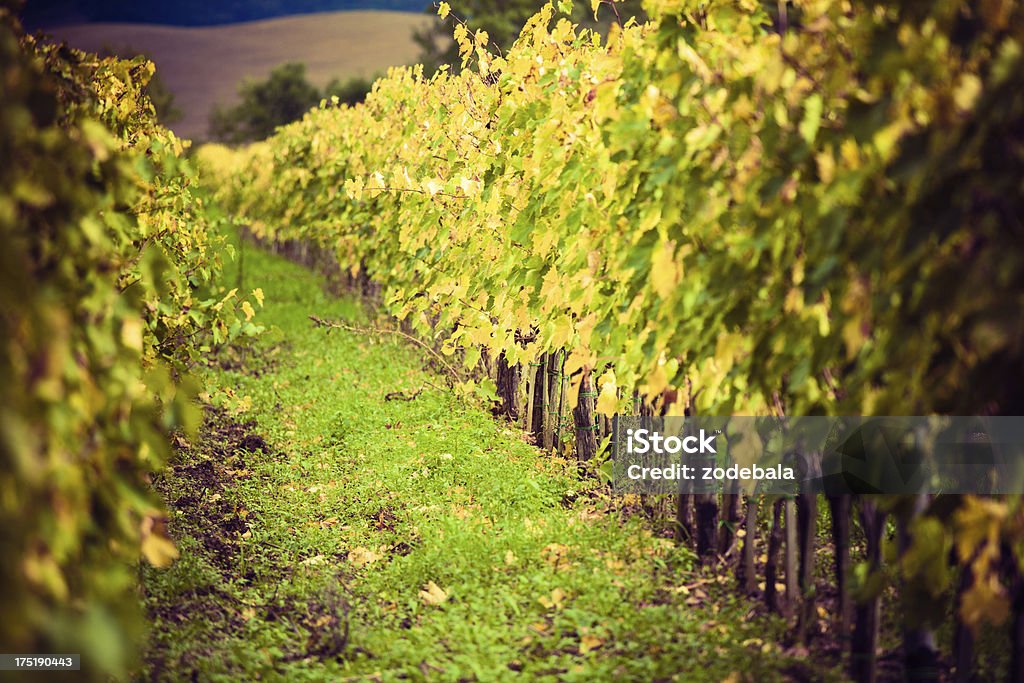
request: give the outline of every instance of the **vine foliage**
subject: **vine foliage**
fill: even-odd
[[[193,400],[199,386],[188,374],[202,356],[234,338],[257,333],[252,304],[215,287],[221,248],[194,173],[184,158],[184,144],[158,123],[144,89],[154,67],[141,57],[126,62],[41,43],[23,33],[9,9],[0,7],[0,196],[0,454],[0,547],[0,579],[5,591],[0,638],[10,649],[26,652],[80,652],[92,679],[123,672],[135,657],[139,620],[134,565],[141,558],[162,567],[178,555],[167,533],[161,505],[148,487],[149,473],[159,470],[170,453],[173,432],[194,430],[202,415]]]
[[[679,0],[648,0],[648,23],[613,27],[606,40],[558,16],[572,7],[547,5],[528,21],[512,49],[493,54],[486,32],[453,29],[463,69],[426,77],[418,67],[392,69],[359,107],[326,102],[268,140],[235,153],[212,148],[207,158],[223,198],[266,240],[303,241],[334,250],[341,264],[385,284],[391,312],[473,368],[485,357],[519,368],[564,351],[570,409],[581,401],[581,385],[594,373],[598,412],[610,416],[639,398],[711,415],[841,415],[1020,414],[1024,396],[1014,378],[1024,369],[1024,224],[1024,11],[1015,0],[913,3],[810,0],[774,3]],[[907,517],[905,501],[890,501],[881,514],[900,513],[907,530],[899,575],[920,614],[949,588],[949,549],[974,578],[961,595],[958,615],[970,625],[1004,619],[1011,591],[1020,599],[1021,511],[1017,499],[939,498]],[[862,600],[876,599],[885,583],[878,565],[865,568]]]

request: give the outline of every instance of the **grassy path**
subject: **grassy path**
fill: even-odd
[[[351,301],[329,298],[311,273],[267,254],[248,252],[246,288],[261,287],[267,298],[259,320],[272,329],[236,368],[211,371],[210,381],[251,398],[252,408],[238,417],[213,412],[203,433],[157,483],[169,501],[182,557],[168,570],[145,570],[145,599],[153,627],[143,678],[161,680],[576,680],[776,680],[801,670],[773,644],[777,626],[761,618],[749,620],[750,602],[732,597],[732,584],[693,571],[690,555],[646,530],[643,519],[584,485],[563,465],[526,444],[517,430],[501,426],[486,413],[432,386],[443,383],[422,369],[423,359],[407,346],[314,327],[306,316],[359,320],[362,313]],[[384,400],[394,391],[421,392],[414,401]]]

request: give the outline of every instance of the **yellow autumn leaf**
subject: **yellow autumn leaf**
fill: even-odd
[[[587,634],[582,636],[580,640],[579,653],[580,655],[586,654],[600,647],[604,644],[604,640],[596,635],[591,634]]]
[[[441,2],[438,9],[438,15],[442,20],[446,19],[450,12],[450,5],[446,2]]]
[[[437,606],[442,604],[448,600],[449,594],[433,581],[429,581],[419,593],[420,599],[427,605]]]
[[[830,184],[835,177],[835,173],[836,165],[834,157],[830,149],[816,154],[815,159],[817,165],[818,175],[824,185]]]
[[[998,547],[999,532],[1002,520],[1008,515],[1005,503],[967,495],[963,500],[963,506],[955,513],[956,537],[956,549],[962,562],[966,562],[976,555],[978,548],[984,544],[994,549]]]
[[[423,188],[430,196],[434,196],[443,189],[443,185],[436,179],[433,178],[428,180],[423,183]]]
[[[51,554],[38,551],[29,551],[23,561],[23,570],[26,578],[33,584],[45,589],[54,597],[60,600],[66,600],[69,590],[63,572]]]
[[[597,412],[609,417],[613,416],[618,411],[618,403],[616,379],[613,371],[609,371],[600,379],[601,388],[596,407]]]
[[[361,196],[364,186],[364,182],[362,178],[349,178],[344,181],[343,188],[348,198],[355,201],[361,200]]]
[[[998,626],[1004,623],[1009,615],[1009,606],[1010,600],[1006,590],[1001,584],[997,575],[990,572],[987,576],[979,576],[971,587],[963,594],[960,607],[960,614],[964,621],[971,629],[976,631],[981,624],[985,622]]]
[[[549,596],[541,596],[537,601],[546,608],[560,608],[566,597],[566,593],[560,588],[555,588]]]
[[[478,181],[470,179],[464,176],[462,176],[459,183],[460,188],[464,194],[472,196],[479,194],[481,187],[481,183]]]
[[[864,333],[863,324],[861,318],[851,318],[844,323],[841,329],[841,334],[846,350],[846,356],[847,360],[853,360],[867,341],[867,337]]]
[[[557,242],[559,236],[554,230],[547,230],[536,232],[532,238],[534,252],[537,256],[544,257],[548,255]]]
[[[468,37],[468,32],[465,25],[460,23],[455,26],[453,33],[453,38],[459,46],[460,56],[470,51],[473,47],[469,44]]]
[[[783,310],[787,313],[797,314],[803,311],[805,306],[804,298],[802,289],[798,287],[791,287],[784,300]]]
[[[561,316],[555,324],[551,337],[551,344],[553,348],[562,348],[567,344],[572,335],[573,330],[572,321],[566,316]]]
[[[140,547],[143,557],[154,567],[163,568],[168,566],[179,557],[179,553],[173,542],[167,535],[166,523],[163,519],[151,515],[144,518],[141,525],[142,537]]]
[[[247,301],[243,302],[241,307],[247,321],[249,321],[255,316],[255,312],[251,304]]]
[[[560,277],[556,267],[552,266],[543,278],[540,297],[545,300],[545,308],[550,308],[558,305],[560,306],[563,299],[563,290]]]
[[[670,361],[666,360],[665,354],[663,352],[658,359],[654,368],[648,375],[646,384],[643,389],[647,396],[652,398],[661,395],[663,391],[667,388],[671,377],[678,371],[678,362],[675,358]]]
[[[976,74],[966,73],[961,76],[959,81],[953,92],[954,103],[961,112],[966,112],[971,110],[974,106],[982,90],[982,83],[980,78]]]
[[[570,377],[590,364],[590,354],[580,348],[576,348],[567,356],[564,370],[564,374]]]
[[[589,347],[591,338],[595,327],[598,321],[597,315],[591,312],[576,323],[576,331],[579,336],[580,345],[584,347]]]
[[[136,351],[142,351],[143,345],[143,323],[141,319],[132,317],[123,321],[121,329],[121,340],[124,345]]]
[[[264,293],[262,288],[255,288],[252,293],[253,296],[261,307],[264,305]]]
[[[651,275],[652,285],[656,293],[663,298],[667,298],[672,293],[679,281],[679,274],[674,255],[674,244],[670,242],[661,242],[654,249],[652,254]]]

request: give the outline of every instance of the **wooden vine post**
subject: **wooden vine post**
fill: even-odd
[[[1010,669],[1008,679],[1014,681],[1024,681],[1024,576],[1021,572],[1018,563],[1012,555],[1007,558],[1008,572],[1010,576],[1011,592],[1013,601],[1011,609],[1013,614],[1010,631],[1011,651]],[[1004,553],[1009,554],[1004,547]]]
[[[528,429],[537,445],[542,445],[545,425],[546,397],[546,355],[541,355],[536,362],[530,364],[532,380],[528,389],[530,397],[530,409],[528,419]]]
[[[974,582],[974,576],[971,567],[967,565],[961,569],[960,576],[953,602],[954,612],[953,654],[954,678],[955,683],[967,683],[972,680],[974,638],[970,627],[964,619],[961,612],[964,594]],[[1014,680],[1021,680],[1020,676]]]
[[[757,588],[756,565],[755,566],[757,521],[759,505],[761,497],[748,494],[746,502],[746,512],[744,522],[744,533],[742,553],[742,561],[739,574],[741,588],[745,594],[750,595],[754,594]]]
[[[836,628],[839,633],[847,633],[851,624],[851,601],[849,588],[850,562],[849,548],[850,540],[850,517],[852,513],[852,498],[849,494],[829,495],[828,500],[830,510],[833,546],[834,550],[834,572],[838,597],[838,608],[836,618]]]
[[[566,385],[564,372],[566,356],[564,351],[560,353],[559,374],[559,386],[557,398],[557,419],[555,431],[555,447],[558,454],[562,454],[563,422],[563,417],[566,395]]]
[[[783,531],[782,527],[783,509],[785,502],[783,498],[779,497],[774,502],[772,506],[772,522],[767,545],[765,569],[765,590],[764,594],[767,608],[771,611],[778,614],[783,613],[783,602],[778,593],[777,586],[779,571],[778,563],[780,550],[783,540]]]
[[[718,552],[722,557],[727,556],[732,548],[740,518],[740,509],[741,501],[739,480],[727,481],[723,491],[721,508],[722,514],[721,524],[719,525]]]
[[[711,485],[702,484],[701,489],[693,495],[695,515],[695,528],[696,552],[701,561],[709,560],[714,555],[717,548],[718,524],[718,495]],[[704,465],[703,461],[697,460],[698,467]]]
[[[547,366],[545,376],[546,383],[544,395],[545,402],[543,444],[544,450],[551,450],[555,445],[555,435],[557,427],[557,423],[560,418],[558,414],[558,396],[561,391],[561,351],[556,351],[547,355]]]
[[[909,681],[930,681],[939,679],[939,673],[934,632],[916,618],[908,606],[904,609],[903,650],[905,679]],[[929,496],[923,493],[913,494],[910,506],[897,520],[899,550],[901,555],[908,553],[913,541],[910,525],[912,519],[924,513],[929,501]],[[901,601],[908,601],[908,592],[904,589],[901,593]]]
[[[684,479],[680,484],[680,493],[676,502],[675,537],[677,542],[684,543],[694,538],[694,495],[692,491],[693,483]]]
[[[500,409],[500,414],[514,422],[519,420],[522,408],[519,389],[521,381],[522,368],[519,364],[509,365],[503,352],[498,358],[497,363],[496,376],[497,394],[501,402]]]
[[[806,486],[802,486],[796,500],[797,514],[797,528],[799,564],[799,579],[800,605],[798,625],[798,641],[807,643],[817,622],[816,603],[816,592],[814,580],[816,549],[817,513],[818,513],[817,496],[815,492],[807,490]]]
[[[588,462],[596,456],[598,447],[596,428],[595,405],[596,394],[593,390],[589,369],[584,369],[581,381],[578,404],[573,413],[576,437],[576,449],[578,462]]]
[[[880,600],[878,596],[870,596],[857,604],[855,610],[855,622],[851,649],[850,672],[852,678],[860,683],[874,683],[877,678],[877,657],[876,653],[879,633],[879,612]],[[881,570],[882,554],[882,541],[885,524],[886,514],[880,510],[874,501],[865,499],[861,503],[861,520],[865,535],[868,569],[869,576]]]

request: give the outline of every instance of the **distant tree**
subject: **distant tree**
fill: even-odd
[[[481,29],[487,32],[491,45],[504,53],[513,45],[526,21],[542,7],[544,0],[448,0],[451,7],[451,15],[443,20],[438,19],[427,28],[413,31],[413,39],[421,48],[420,60],[430,73],[443,64],[449,64],[456,70],[461,64],[457,46],[452,39],[454,28],[458,20],[465,21],[471,33]],[[605,34],[612,23],[623,23],[633,17],[642,22],[645,16],[639,0],[620,0],[614,3],[604,2],[600,5],[596,22],[589,0],[574,0],[572,17],[573,21],[583,27],[591,28]],[[435,0],[434,5],[425,11],[435,13],[440,0]]]
[[[215,107],[210,117],[210,131],[213,138],[232,144],[263,139],[271,135],[277,127],[299,119],[322,99],[320,91],[306,79],[305,65],[301,63],[286,63],[274,69],[267,80],[261,81],[246,81],[239,87],[240,104],[229,108]]]
[[[325,88],[323,94],[324,98],[329,99],[334,96],[338,97],[339,101],[344,104],[353,105],[363,102],[366,96],[371,90],[374,79],[369,79],[361,77],[354,77],[345,81],[335,78],[330,81]]]

